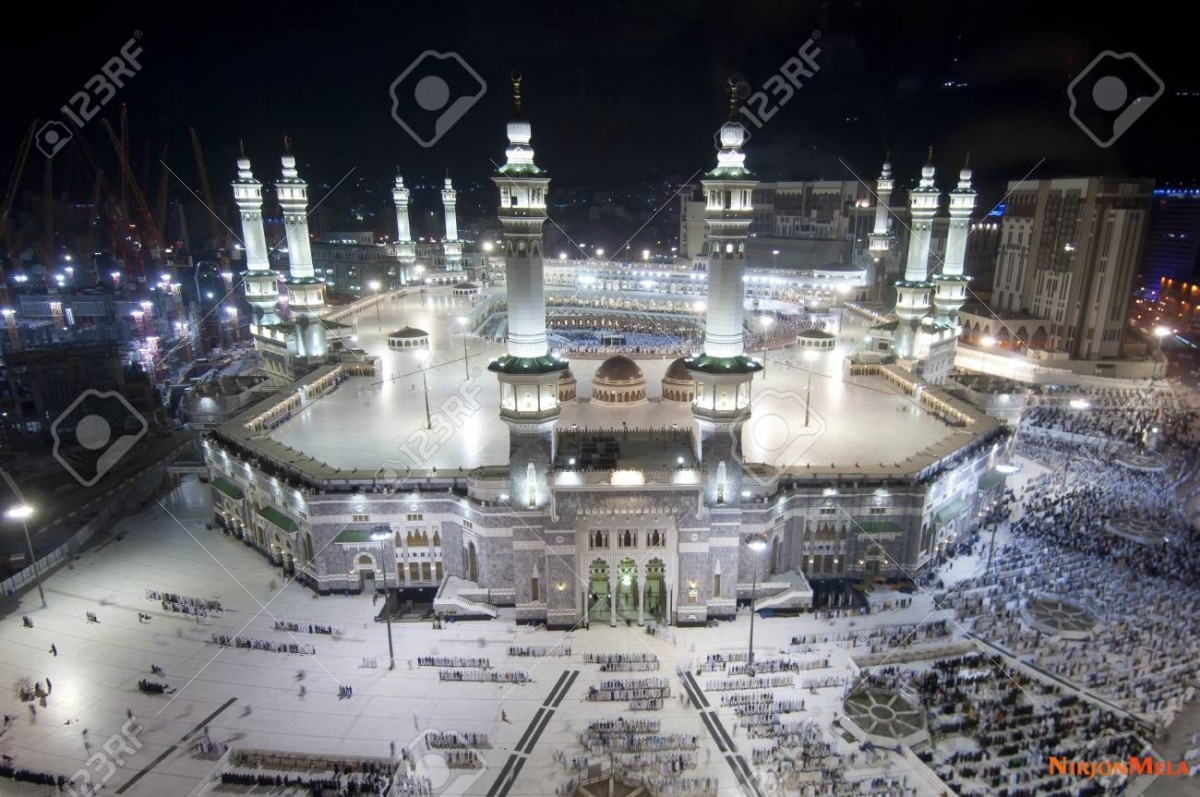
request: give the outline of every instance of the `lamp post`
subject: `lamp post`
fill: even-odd
[[[752,571],[753,575],[752,582],[751,609],[748,654],[748,673],[752,678],[754,675],[754,626],[757,585],[757,570],[758,556],[766,547],[766,542],[759,537],[748,542],[748,547],[752,553]]]
[[[463,349],[464,373],[468,380],[470,379],[468,344],[467,338],[469,329],[468,326],[468,318],[464,316],[459,316],[456,321],[462,326],[463,344]]]
[[[430,356],[429,350],[417,351],[417,357],[421,367],[420,369],[422,378],[423,387],[424,403],[426,418],[426,428],[431,430],[432,426],[428,395],[429,391],[427,381],[425,364]]]
[[[13,520],[19,520],[22,525],[28,549],[36,583],[43,608],[46,608],[47,604],[41,581],[40,572],[37,565],[36,557],[29,533],[27,523],[28,518],[32,516],[34,512],[33,508],[26,504],[20,504],[9,508],[6,512],[6,517]]]
[[[380,303],[378,299],[378,293],[381,287],[381,283],[377,280],[374,280],[368,283],[369,289],[375,294],[376,298],[375,302],[377,319],[377,330],[382,332],[382,325],[380,311],[379,307]]]
[[[810,424],[811,393],[812,381],[812,363],[817,357],[817,352],[812,350],[804,351],[804,358],[807,364],[807,372],[808,370],[807,380],[805,410],[805,427],[807,428]]]

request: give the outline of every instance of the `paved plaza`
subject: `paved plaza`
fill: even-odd
[[[255,551],[205,525],[211,514],[209,487],[191,478],[158,505],[118,524],[123,535],[86,552],[73,565],[49,576],[46,609],[41,609],[33,590],[0,623],[0,666],[7,683],[52,681],[52,692],[34,716],[13,690],[5,696],[3,711],[17,719],[0,737],[0,751],[25,768],[70,776],[87,762],[82,729],[97,747],[121,728],[130,709],[142,725],[137,753],[124,756],[105,793],[169,797],[189,794],[211,774],[217,761],[191,752],[206,731],[214,742],[245,748],[344,756],[390,756],[393,741],[398,752],[431,731],[487,733],[486,768],[480,772],[452,770],[446,793],[487,794],[502,772],[520,766],[508,795],[544,795],[570,778],[556,752],[570,760],[584,753],[576,738],[590,721],[645,716],[661,721],[661,733],[701,734],[693,776],[718,778],[721,794],[740,793],[727,738],[745,755],[748,742],[736,731],[733,711],[720,706],[719,692],[708,693],[702,713],[679,697],[711,682],[712,673],[682,681],[675,672],[714,655],[741,655],[746,651],[748,616],[712,629],[663,629],[656,636],[635,625],[562,633],[515,626],[509,617],[490,622],[448,624],[442,631],[422,622],[393,624],[397,669],[387,671],[387,635],[368,596],[321,597],[285,580]],[[660,711],[629,713],[627,703],[585,701],[587,691],[607,678],[645,675],[668,678],[671,694]],[[487,657],[495,671],[526,670],[531,684],[439,683],[437,667],[416,666],[417,656]],[[777,657],[795,635],[848,628],[847,621],[806,617],[757,621],[755,635],[759,658]],[[662,663],[654,673],[602,673],[586,654],[653,653]],[[144,596],[147,589],[220,602],[222,609],[200,619],[168,611]],[[829,727],[844,690],[833,687],[783,690],[807,700],[806,715]],[[315,656],[216,647],[212,634],[315,646]],[[919,597],[909,609],[872,616],[871,622],[918,622],[929,613],[929,602]],[[509,646],[570,646],[571,655],[537,658],[507,656]],[[328,624],[340,636],[274,631],[275,619],[303,624]],[[830,645],[830,667],[799,674],[813,678],[846,673],[848,654]],[[141,678],[168,685],[170,694],[145,695],[136,686]],[[3,794],[40,794],[38,788],[4,781]],[[337,698],[342,684],[354,687],[352,699]],[[22,615],[32,619],[33,628],[22,627]],[[374,659],[377,667],[362,667],[365,658]],[[888,768],[904,771],[899,758]]]
[[[356,345],[380,359],[379,377],[356,377],[309,405],[271,433],[271,437],[333,467],[347,468],[406,461],[402,446],[426,428],[422,366],[428,386],[430,412],[437,415],[449,400],[467,411],[444,411],[459,432],[433,452],[420,466],[450,469],[505,465],[509,451],[508,427],[496,422],[500,383],[485,369],[490,360],[503,354],[505,345],[467,335],[467,362],[464,366],[464,337],[456,319],[470,310],[470,301],[445,288],[410,294],[385,302],[354,317]],[[920,407],[919,403],[874,377],[852,377],[844,372],[843,359],[865,332],[862,327],[848,327],[837,348],[812,365],[810,402],[808,364],[794,348],[770,351],[766,374],[757,376],[752,387],[752,415],[743,432],[744,460],[786,468],[805,462],[842,466],[892,464],[948,438],[963,436]],[[630,355],[644,372],[651,404],[632,408],[606,408],[587,402],[563,404],[559,428],[635,428],[685,428],[694,423],[689,405],[657,401],[664,372],[675,357]],[[431,355],[423,365],[417,350],[389,350],[385,334],[407,325],[430,332]],[[591,398],[591,380],[603,359],[571,359],[580,398]],[[889,443],[885,452],[879,446],[879,429],[887,429]],[[807,403],[811,424],[802,427]]]

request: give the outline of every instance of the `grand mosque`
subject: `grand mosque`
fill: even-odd
[[[758,610],[799,611],[857,581],[911,577],[943,554],[1003,489],[1009,437],[1003,423],[945,390],[968,279],[963,273],[967,220],[975,202],[968,168],[949,197],[950,231],[944,264],[930,270],[930,231],[941,200],[931,163],[909,194],[913,227],[895,308],[871,320],[845,311],[771,341],[761,354],[747,348],[762,326],[747,305],[746,247],[756,178],[746,164],[746,131],[734,120],[721,126],[715,166],[702,179],[707,257],[659,277],[690,286],[674,307],[656,306],[646,317],[676,316],[697,330],[684,351],[619,350],[633,311],[612,306],[613,287],[642,264],[543,262],[550,175],[536,159],[517,80],[505,159],[495,172],[504,277],[485,284],[418,285],[378,296],[373,307],[354,314],[331,311],[314,272],[307,223],[307,188],[288,150],[276,188],[286,222],[289,266],[283,280],[270,268],[262,219],[263,190],[243,156],[233,185],[247,247],[246,297],[256,311],[251,333],[275,385],[268,397],[211,429],[204,441],[218,523],[320,594],[389,589],[456,619],[496,617],[499,607],[513,607],[517,621],[563,628],[617,622],[699,624],[732,615],[751,599]],[[604,351],[565,356],[555,329],[603,324],[610,334]],[[886,164],[879,179],[872,252],[888,248],[892,172]],[[397,179],[398,261],[412,260],[407,188]],[[461,254],[461,241],[448,241],[447,263]]]

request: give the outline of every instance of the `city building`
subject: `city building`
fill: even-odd
[[[1000,231],[1000,247],[991,302],[987,308],[972,307],[962,313],[969,339],[1023,352],[1036,352],[1040,360],[1115,360],[1121,357],[1133,289],[1145,245],[1152,199],[1153,181],[1098,178],[1066,178],[1011,183]]]
[[[1153,190],[1144,262],[1141,271],[1141,286],[1155,291],[1164,278],[1180,282],[1195,282],[1200,273],[1200,188],[1182,188],[1160,187]]]

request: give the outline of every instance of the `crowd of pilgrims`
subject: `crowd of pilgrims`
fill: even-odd
[[[1078,794],[1079,779],[1051,774],[1047,763],[1051,756],[1083,761],[1124,759],[1142,752],[1140,733],[1145,730],[1132,718],[1112,712],[1064,691],[1061,686],[1001,666],[996,658],[984,652],[937,660],[928,665],[908,667],[895,665],[873,670],[863,682],[875,687],[917,694],[922,704],[936,708],[930,713],[929,728],[935,742],[917,754],[956,793],[965,797],[992,795],[999,797],[1063,797]]]
[[[221,772],[221,783],[229,786],[260,787],[271,789],[286,789],[288,793],[302,792],[317,797],[381,797],[389,793],[396,775],[393,765],[379,761],[332,761],[312,760],[285,754],[237,751],[230,760],[231,768]],[[299,767],[306,769],[311,766],[326,770],[320,774],[312,774],[309,770],[300,775],[294,771]],[[428,793],[412,792],[413,797],[425,797]]]
[[[1149,387],[1133,390],[1072,388],[1066,393],[1062,388],[1042,387],[1030,398],[1022,415],[1021,425],[1063,433],[1102,438],[1124,445],[1141,445],[1153,428],[1159,429],[1158,436],[1168,447],[1187,445],[1199,429],[1195,413],[1178,394],[1168,389]],[[1087,409],[1078,409],[1070,405],[1073,400],[1087,401]]]

